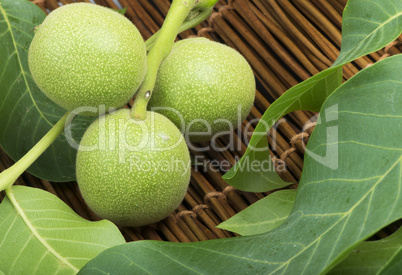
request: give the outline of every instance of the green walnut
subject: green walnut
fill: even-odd
[[[202,38],[193,38],[177,42],[168,56],[160,66],[154,90],[149,103],[150,109],[163,114],[175,123],[182,131],[189,140],[198,142],[208,140],[218,133],[227,132],[236,128],[249,114],[255,98],[255,79],[251,68],[243,56],[233,49],[225,45]]]
[[[183,136],[174,124],[160,113],[148,112],[146,120],[138,120],[130,118],[130,111],[125,108],[104,116],[92,123],[85,133],[81,141],[76,161],[77,180],[82,196],[90,208],[101,217],[123,226],[140,226],[156,222],[166,217],[176,209],[184,198],[190,179],[190,158],[188,149]]]
[[[68,110],[72,110],[81,107],[95,107],[104,106],[106,112],[111,108],[119,108],[129,101],[142,83],[146,70],[146,53],[145,44],[138,30],[127,18],[108,8],[88,3],[77,3],[63,6],[50,13],[38,28],[29,49],[28,60],[30,70],[34,80],[39,87],[49,98],[62,107]],[[90,108],[86,114],[93,112]]]

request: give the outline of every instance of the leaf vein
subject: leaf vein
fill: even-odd
[[[13,33],[10,21],[8,20],[6,11],[3,8],[1,4],[0,6],[0,13],[2,13],[6,22],[7,25],[10,30],[11,35],[14,47],[17,52],[17,59],[21,70],[23,70],[23,68],[21,58],[18,52],[17,46],[16,42],[17,43]],[[36,102],[33,97],[30,87],[26,78],[24,74],[24,81],[31,98],[32,101],[39,113],[50,126],[53,126],[53,124],[48,121],[46,117],[44,117]]]
[[[32,233],[44,247],[48,250],[59,260],[65,264],[74,271],[78,273],[79,270],[64,258],[48,244],[44,238],[38,233],[36,229],[27,217],[24,211],[19,204],[14,195],[11,189],[7,189],[9,190],[6,190],[6,194],[9,199],[13,205],[16,211],[23,220],[27,226],[28,228]],[[1,6],[0,4],[0,8],[1,10]]]

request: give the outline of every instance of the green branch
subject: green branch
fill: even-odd
[[[61,133],[64,130],[66,121],[70,113],[68,112],[53,126],[47,134],[18,161],[14,165],[0,173],[0,191],[9,188],[26,169],[47,149]]]
[[[179,29],[178,34],[182,32],[192,28],[198,25],[208,18],[211,13],[212,13],[213,9],[213,7],[209,7],[209,8],[193,10],[186,19],[183,23]],[[151,50],[155,43],[160,32],[161,31],[158,31],[152,35],[145,43],[147,51],[148,52]],[[191,13],[194,11],[194,12],[193,16]]]
[[[148,102],[151,97],[155,83],[158,70],[161,63],[167,56],[170,52],[173,46],[176,37],[179,32],[181,27],[190,13],[196,6],[200,4],[198,0],[173,0],[172,4],[163,25],[155,38],[150,38],[155,40],[154,44],[148,55],[147,62],[147,73],[134,102],[131,113],[131,117],[142,120],[146,118],[146,110]]]
[[[217,0],[174,0],[161,29],[145,42],[149,52],[147,62],[147,74],[135,100],[131,115],[132,117],[140,119],[145,119],[146,115],[146,108],[155,84],[157,72],[161,63],[171,51],[177,34],[183,31],[191,28],[197,25],[206,19],[212,11]],[[64,129],[69,113],[66,113],[40,141],[25,155],[11,167],[0,173],[0,191],[10,188],[17,179],[54,141],[61,133]]]

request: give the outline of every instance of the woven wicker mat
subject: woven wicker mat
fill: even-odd
[[[257,88],[255,105],[247,119],[241,126],[242,133],[251,132],[259,119],[272,102],[288,89],[331,65],[338,55],[341,42],[341,14],[347,0],[314,0],[310,1],[298,0],[293,1],[283,0],[241,0],[227,1],[221,0],[208,20],[195,28],[179,34],[180,39],[196,36],[202,36],[227,44],[242,53],[252,66],[257,79]],[[157,224],[140,228],[120,228],[127,241],[147,239],[177,242],[185,242],[232,237],[233,233],[215,228],[215,226],[268,194],[241,192],[227,185],[221,178],[228,167],[217,167],[212,160],[232,165],[244,153],[246,148],[244,135],[234,135],[234,146],[225,150],[210,150],[203,153],[191,151],[205,165],[193,166],[191,183],[182,205],[170,216]],[[271,154],[276,165],[286,166],[286,170],[280,173],[281,177],[288,181],[296,182],[300,179],[305,145],[314,127],[314,113],[297,111],[286,117],[268,136],[269,142],[272,149]],[[120,7],[112,0],[95,0],[96,3],[114,8],[127,7],[126,16],[137,26],[145,40],[160,28],[170,5],[169,0],[119,0]],[[98,220],[84,202],[75,183],[51,183],[24,173],[16,183],[44,189],[58,196],[84,218]],[[348,79],[361,69],[384,57],[401,52],[402,48],[398,45],[389,45],[385,49],[361,58],[343,67],[344,79]],[[34,0],[46,12],[56,9],[60,3],[65,4],[75,1],[67,0]],[[0,150],[0,171],[12,165],[12,161]],[[379,238],[386,236],[398,226],[394,224],[389,228],[378,233]],[[229,138],[220,138],[216,144],[223,148],[230,143]],[[289,188],[298,188],[296,183]],[[210,144],[200,144],[205,147]],[[0,194],[1,199],[5,194]]]

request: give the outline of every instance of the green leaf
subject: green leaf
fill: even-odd
[[[386,238],[376,241],[364,242],[355,248],[350,255],[332,270],[328,273],[333,275],[338,274],[342,275],[345,274],[363,274],[367,275],[374,274],[399,274],[402,269],[402,227],[397,232]]]
[[[272,166],[266,166],[266,162],[271,163],[267,138],[267,134],[270,128],[283,116],[293,111],[302,110],[318,111],[323,102],[330,93],[342,83],[342,69],[340,68],[331,68],[324,71],[293,87],[275,101],[271,105],[264,114],[254,131],[249,144],[245,153],[240,160],[222,177],[226,182],[240,190],[254,192],[263,192],[272,190],[282,188],[290,184],[281,179]],[[271,169],[263,168],[265,167],[271,167]]]
[[[255,235],[271,231],[281,225],[288,217],[293,207],[296,195],[296,190],[280,190],[269,195],[253,204],[217,226],[217,228],[223,229],[238,233],[243,236]]]
[[[265,137],[269,129],[283,116],[293,111],[299,110],[318,111],[326,98],[330,94],[341,84],[342,78],[341,66],[362,56],[384,47],[398,37],[402,30],[402,0],[391,0],[381,1],[381,4],[367,0],[349,0],[343,15],[343,34],[341,51],[340,55],[332,67],[325,70],[290,89],[273,103],[267,110],[257,126],[244,155],[237,164],[223,176],[224,181],[241,190],[257,192],[269,191],[285,184],[281,181],[274,170],[262,172],[264,160],[269,159],[268,150],[263,150],[268,144]],[[242,169],[246,163],[262,163],[260,168],[254,167],[253,172],[249,169]]]
[[[401,34],[402,28],[402,1],[398,0],[384,0],[380,1],[362,0],[349,0],[343,14],[342,25],[342,36],[341,51],[333,66],[345,64],[363,55],[369,54],[382,48],[387,44],[394,40]]]
[[[125,14],[127,10],[127,7],[120,9],[113,9],[113,10],[122,15],[126,15]]]
[[[318,274],[328,271],[347,256],[355,246],[388,224],[402,217],[402,127],[396,127],[402,124],[402,76],[399,70],[402,66],[402,54],[384,59],[365,69],[338,88],[324,103],[321,112],[321,120],[309,140],[304,167],[294,207],[288,219],[279,227],[270,232],[258,235],[181,244],[146,241],[129,243],[106,250],[90,262],[82,269],[81,274],[98,274],[102,272],[114,274],[153,273],[229,273]]]
[[[0,273],[11,274],[74,274],[91,259],[107,248],[124,243],[124,239],[117,227],[109,221],[90,222],[77,215],[63,202],[58,198],[50,193],[39,189],[20,186],[16,186],[7,192],[7,196],[0,205],[0,214],[2,218],[0,224]]]
[[[66,112],[66,111],[54,103],[41,92],[32,79],[27,63],[28,49],[34,34],[34,28],[44,20],[45,15],[41,9],[31,2],[24,0],[0,0],[0,145],[7,154],[15,161],[19,159],[37,143]],[[28,170],[32,174],[41,178],[53,181],[70,181],[75,179],[75,163],[76,149],[70,146],[63,133]],[[72,138],[79,142],[86,128],[94,118],[78,117],[72,123]]]

